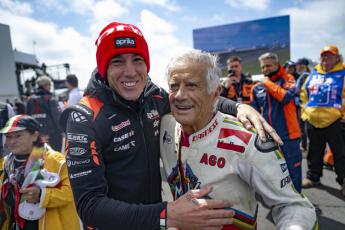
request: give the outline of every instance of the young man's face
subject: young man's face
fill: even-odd
[[[107,78],[110,87],[126,100],[134,101],[138,99],[145,87],[148,77],[146,64],[143,58],[139,55],[131,53],[126,54],[122,54],[112,58],[109,63],[107,70]]]
[[[205,127],[212,117],[213,113],[213,107],[219,95],[219,86],[215,92],[210,94],[208,91],[208,84],[205,75],[206,71],[206,67],[199,64],[190,64],[172,72],[168,82],[169,86],[169,100],[172,113],[176,120],[181,124],[184,131],[188,133],[193,133]]]
[[[235,76],[240,76],[240,75],[242,71],[242,67],[240,62],[238,61],[232,61],[234,62],[230,62],[228,65],[228,71],[231,70],[235,72]]]
[[[271,73],[275,72],[278,68],[279,67],[278,63],[274,63],[272,59],[268,58],[266,59],[264,59],[260,61],[260,65],[262,74],[264,74],[266,76],[270,74]]]

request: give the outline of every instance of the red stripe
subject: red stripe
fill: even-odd
[[[13,122],[10,129],[9,128],[8,132],[11,132],[16,128],[18,121],[22,116],[23,115],[21,115],[17,117]]]
[[[218,140],[217,147],[220,148],[230,150],[242,153],[245,151],[245,148],[242,146],[229,143],[219,142]]]

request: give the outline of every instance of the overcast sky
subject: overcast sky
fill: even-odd
[[[295,60],[303,56],[313,59],[318,60],[320,48],[328,44],[336,44],[341,53],[345,54],[345,0],[294,0],[284,1],[262,0],[191,0],[187,1],[173,0],[68,0],[36,0],[28,1],[0,0],[0,23],[6,24],[10,26],[11,35],[13,48],[24,52],[35,53],[40,61],[50,65],[65,63],[70,63],[72,72],[79,76],[81,89],[86,86],[91,73],[96,65],[95,58],[95,40],[101,29],[111,21],[119,21],[135,24],[141,29],[148,42],[151,58],[151,68],[150,75],[154,82],[166,87],[165,78],[165,68],[170,57],[176,52],[181,49],[193,47],[192,36],[193,29],[283,15],[290,15],[291,41],[291,59]]]

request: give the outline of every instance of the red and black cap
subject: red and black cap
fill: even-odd
[[[4,128],[0,130],[0,133],[8,133],[20,131],[25,130],[40,131],[41,125],[36,119],[28,115],[18,115],[11,117],[6,123],[6,124]]]

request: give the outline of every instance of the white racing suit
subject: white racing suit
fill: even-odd
[[[233,117],[217,112],[211,121],[202,129],[184,139],[181,145],[181,127],[170,114],[163,117],[161,125],[160,139],[161,157],[163,161],[164,169],[175,200],[190,189],[195,189],[210,185],[214,187],[208,198],[229,200],[234,204],[231,209],[235,210],[234,224],[222,227],[224,229],[257,229],[256,219],[258,207],[255,197],[255,193],[259,194],[266,205],[272,208],[273,219],[278,229],[318,229],[317,221],[314,207],[304,195],[297,192],[294,187],[288,172],[287,165],[282,154],[272,140],[263,144],[259,142],[256,132],[246,130],[239,122],[235,121]]]

